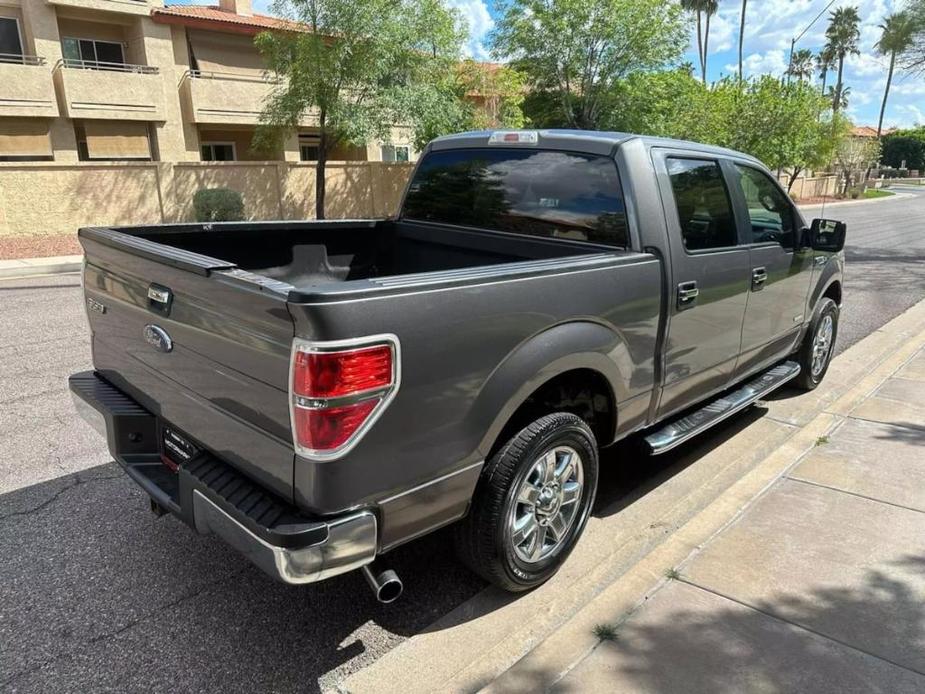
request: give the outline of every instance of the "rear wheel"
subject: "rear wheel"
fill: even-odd
[[[834,350],[834,346],[837,335],[839,312],[838,307],[832,299],[823,298],[813,321],[796,356],[802,370],[793,383],[806,390],[811,390],[817,387],[824,377],[830,363]]]
[[[585,525],[595,496],[598,471],[598,453],[594,435],[583,420],[570,413],[556,413],[539,418],[509,439],[487,463],[478,484],[469,514],[456,528],[456,546],[462,561],[485,579],[506,590],[523,591],[541,584],[556,572],[573,548]]]

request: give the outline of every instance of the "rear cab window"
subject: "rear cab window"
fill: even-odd
[[[422,160],[408,189],[402,215],[405,219],[458,225],[533,236],[562,238],[628,248],[629,240],[626,211],[615,162],[610,157],[562,151],[504,148],[472,148],[430,152]]]

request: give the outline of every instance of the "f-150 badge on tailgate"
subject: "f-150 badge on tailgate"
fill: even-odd
[[[173,347],[172,340],[167,332],[158,326],[151,324],[147,324],[144,328],[143,334],[146,342],[159,351],[167,353],[171,351]]]
[[[100,302],[92,298],[88,297],[87,300],[87,304],[89,309],[100,314],[106,314],[106,306]]]

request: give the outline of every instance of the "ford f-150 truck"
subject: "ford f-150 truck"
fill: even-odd
[[[805,219],[766,167],[749,155],[699,144],[614,133],[552,130],[468,133],[437,139],[422,153],[394,219],[183,224],[79,230],[85,257],[83,281],[95,369],[69,378],[78,407],[105,434],[111,454],[149,495],[155,513],[170,512],[200,532],[218,535],[271,575],[291,584],[307,583],[360,568],[383,602],[399,597],[402,581],[373,560],[401,544],[451,523],[462,561],[490,581],[513,592],[534,587],[554,574],[579,539],[595,498],[600,449],[637,432],[652,455],[667,451],[787,382],[813,389],[826,373],[836,336],[842,293],[844,223]]]

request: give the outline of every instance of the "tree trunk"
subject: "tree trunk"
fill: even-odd
[[[794,167],[789,177],[787,189],[789,195],[794,184],[802,170],[802,167]]]
[[[840,54],[838,66],[837,79],[833,101],[833,115],[837,115],[840,107],[841,95],[843,84],[842,80],[844,59],[844,54]]]
[[[743,53],[744,31],[746,10],[747,0],[742,0],[741,14],[740,19],[740,28],[738,40],[738,78],[739,82],[742,82],[743,76]]]
[[[891,52],[891,57],[884,94],[880,111],[877,130],[877,138],[880,139],[882,130],[882,126],[889,92],[895,64],[896,52],[895,50]]]
[[[706,79],[708,56],[708,45],[711,15],[710,13],[707,13],[704,35],[703,46],[703,57],[702,80],[703,84],[706,85]]]
[[[826,68],[825,68],[822,73],[822,83],[821,94],[824,98],[825,94],[825,90],[827,78],[828,69]]]
[[[702,75],[705,75],[704,60],[703,44],[701,22],[701,13],[698,9],[696,18],[698,45],[698,56]]]
[[[328,154],[328,136],[325,123],[325,113],[322,111],[319,115],[319,135],[318,158],[316,165],[315,196],[316,198],[316,219],[320,220],[325,219],[325,203],[326,183],[325,178],[326,166],[326,162]]]

